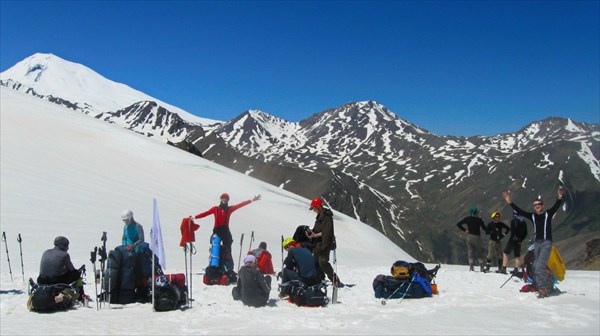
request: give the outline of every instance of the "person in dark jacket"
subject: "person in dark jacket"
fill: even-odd
[[[212,207],[208,210],[193,216],[197,219],[205,217],[212,214],[214,217],[214,224],[213,233],[220,237],[222,243],[221,250],[222,264],[225,273],[233,274],[234,264],[232,254],[232,247],[233,239],[229,227],[231,214],[238,209],[251,203],[261,199],[261,195],[254,196],[251,200],[247,200],[231,206],[228,203],[230,198],[228,193],[223,193],[220,197],[220,205]]]
[[[43,254],[41,259],[39,275],[37,279],[38,284],[44,284],[49,285],[62,283],[69,284],[74,282],[81,278],[81,271],[74,268],[68,252],[69,246],[69,240],[65,237],[59,236],[54,239],[54,248],[46,250]]]
[[[515,211],[513,209],[513,218],[510,224],[510,236],[506,245],[503,251],[503,269],[505,272],[508,265],[509,256],[512,251],[515,259],[514,264],[515,266],[512,272],[512,274],[516,275],[521,264],[520,259],[521,250],[521,246],[522,242],[526,239],[527,235],[527,229],[524,217],[520,215]]]
[[[486,228],[486,232],[490,237],[488,244],[488,252],[487,257],[486,272],[489,272],[491,263],[495,257],[496,259],[498,268],[497,273],[501,273],[506,274],[506,269],[502,265],[503,262],[502,257],[503,249],[501,240],[510,232],[510,228],[504,223],[499,221],[502,216],[500,212],[494,212],[491,216],[493,221],[489,223]]]
[[[69,240],[63,236],[59,236],[54,239],[54,248],[46,250],[42,255],[39,275],[36,282],[41,285],[68,284],[73,284],[77,291],[78,300],[87,305],[89,298],[84,292],[82,274],[85,270],[85,265],[78,269],[75,269],[68,253],[69,245]]]
[[[471,207],[469,211],[470,215],[464,218],[456,224],[458,228],[465,232],[467,236],[467,246],[469,266],[469,271],[474,271],[474,257],[477,256],[481,272],[485,272],[485,268],[483,260],[484,251],[481,236],[481,230],[485,231],[486,229],[485,225],[482,219],[478,216],[479,212],[476,207]],[[465,223],[468,227],[464,228]]]
[[[322,280],[319,277],[316,265],[316,261],[311,251],[306,248],[301,246],[291,238],[286,238],[282,244],[283,248],[288,252],[283,264],[283,269],[280,275],[282,279],[282,285],[293,280],[298,280],[309,286],[317,284]],[[284,289],[279,293],[280,298],[286,297],[289,293]]]
[[[544,202],[540,199],[534,199],[533,204],[534,211],[530,212],[523,210],[513,203],[511,195],[507,192],[503,192],[503,196],[506,202],[518,213],[533,223],[534,233],[534,249],[535,259],[533,267],[534,269],[534,276],[538,291],[538,298],[546,298],[554,286],[545,274],[548,260],[552,250],[552,219],[562,203],[562,199],[564,195],[564,191],[560,186],[557,190],[557,199],[554,205],[548,210],[544,212]]]
[[[271,276],[264,276],[262,272],[258,269],[257,259],[252,255],[247,255],[244,259],[244,266],[239,269],[237,286],[233,288],[232,293],[234,300],[241,300],[246,305],[254,307],[261,307],[265,306],[268,300],[271,287]]]
[[[336,286],[342,287],[343,285],[339,279],[338,275],[334,273],[333,268],[329,262],[330,252],[336,247],[333,218],[333,214],[331,210],[323,206],[323,200],[320,198],[314,198],[309,209],[314,211],[317,215],[316,215],[314,227],[308,233],[308,237],[312,239],[313,253],[317,261],[319,274],[320,279],[324,279],[326,274],[332,283]]]

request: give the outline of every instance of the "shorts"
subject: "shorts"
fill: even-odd
[[[505,248],[503,251],[504,254],[510,255],[511,252],[514,252],[514,256],[515,258],[520,257],[521,247],[521,243],[519,240],[515,239],[517,237],[509,239]]]

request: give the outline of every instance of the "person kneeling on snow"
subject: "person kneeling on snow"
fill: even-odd
[[[320,283],[320,280],[316,266],[316,261],[314,255],[307,249],[301,246],[291,238],[287,238],[282,242],[283,248],[289,252],[284,262],[284,266],[283,270],[280,274],[283,284],[293,280],[298,280],[310,286]],[[288,295],[287,291],[280,291],[280,297],[284,297]]]
[[[237,286],[232,289],[232,295],[235,300],[241,300],[246,305],[256,307],[261,307],[265,306],[268,300],[271,287],[271,276],[264,276],[257,266],[258,265],[257,260],[253,255],[247,255],[244,259],[244,266],[239,269]]]

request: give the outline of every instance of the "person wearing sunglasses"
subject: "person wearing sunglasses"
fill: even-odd
[[[540,199],[533,200],[533,213],[523,210],[513,203],[511,195],[507,192],[503,192],[503,196],[505,200],[516,212],[532,222],[534,230],[534,251],[535,255],[534,270],[534,275],[538,291],[538,297],[541,298],[547,297],[553,287],[552,281],[546,275],[546,266],[552,250],[552,219],[562,203],[562,199],[564,195],[564,190],[560,186],[557,190],[557,199],[553,206],[548,210],[544,210],[544,202]]]

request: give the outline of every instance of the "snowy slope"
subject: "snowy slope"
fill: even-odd
[[[182,118],[190,122],[202,125],[209,125],[219,122],[217,121],[199,117],[181,109],[156,99],[126,85],[112,81],[83,65],[67,61],[53,54],[36,53],[3,72],[0,77],[4,81],[11,80],[34,90],[37,94],[58,97],[65,99],[73,103],[81,103],[90,105],[96,113],[110,111],[114,111],[124,108],[140,101],[155,101],[160,105],[177,114]]]
[[[28,312],[25,306],[27,286],[22,280],[17,235],[22,234],[24,277],[36,277],[42,252],[51,246],[55,235],[66,235],[71,241],[70,252],[75,265],[86,264],[90,271],[89,252],[99,244],[102,231],[108,231],[108,247],[119,245],[122,226],[119,215],[123,209],[131,208],[148,233],[152,222],[152,198],[157,199],[165,246],[167,273],[184,272],[179,226],[182,217],[205,210],[216,203],[221,192],[230,192],[232,204],[261,193],[264,199],[239,210],[232,217],[231,227],[234,238],[234,257],[240,252],[239,235],[246,233],[243,249],[247,249],[249,233],[254,230],[257,243],[265,240],[273,254],[276,269],[281,267],[279,241],[281,235],[291,235],[298,224],[312,225],[314,214],[308,210],[308,200],[148,138],[19,92],[2,87],[0,92],[1,164],[0,224],[6,233],[14,281],[10,278],[5,247],[1,248],[0,326],[2,335],[29,334],[64,335],[68,326],[70,334],[145,335],[212,334],[240,335],[323,334],[387,335],[398,334],[600,334],[599,272],[568,272],[566,280],[559,285],[565,294],[541,300],[530,294],[518,293],[522,283],[514,281],[499,289],[508,276],[467,272],[465,266],[443,265],[436,279],[441,292],[433,298],[390,302],[384,306],[373,295],[371,283],[376,274],[387,274],[392,261],[413,259],[377,231],[342,214],[335,212],[336,234],[338,238],[337,268],[342,280],[357,286],[340,290],[341,304],[315,309],[300,308],[278,299],[276,288],[271,291],[272,304],[264,308],[248,308],[230,298],[231,287],[203,286],[200,273],[207,263],[208,238],[212,230],[212,218],[200,220],[194,263],[193,294],[196,301],[190,310],[154,314],[149,304],[112,305],[99,310],[83,307],[67,312],[45,315]],[[94,285],[88,284],[85,291],[94,293]]]

